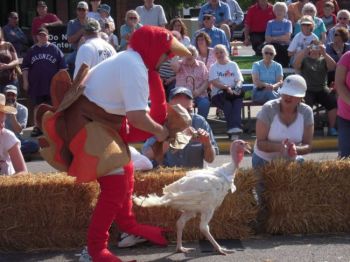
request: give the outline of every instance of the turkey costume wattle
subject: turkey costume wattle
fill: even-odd
[[[41,121],[44,136],[41,140],[43,157],[52,165],[60,170],[67,171],[68,175],[76,177],[77,182],[88,182],[97,179],[101,190],[88,230],[88,252],[94,261],[121,261],[107,249],[109,235],[108,230],[114,220],[121,231],[140,236],[160,245],[166,245],[167,241],[162,235],[162,229],[157,227],[138,224],[132,211],[132,196],[134,180],[134,172],[127,144],[129,142],[143,141],[150,136],[157,134],[142,126],[136,128],[129,124],[127,117],[130,112],[145,112],[140,121],[157,128],[167,134],[167,128],[163,126],[167,116],[167,107],[163,86],[157,70],[158,65],[168,56],[175,55],[183,56],[192,54],[173,37],[169,31],[159,27],[145,26],[135,31],[130,41],[131,48],[104,61],[91,69],[83,83],[69,94],[70,88],[64,97],[57,105],[53,105],[53,109],[44,113]],[[152,105],[148,114],[148,97]],[[58,94],[58,90],[53,90],[51,94]]]

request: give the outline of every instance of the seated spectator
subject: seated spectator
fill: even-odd
[[[278,89],[281,87],[283,80],[283,70],[281,65],[273,60],[276,53],[274,46],[270,45],[265,45],[262,51],[263,55],[263,59],[254,63],[252,69],[252,78],[254,86],[253,91],[252,100],[256,103],[263,104],[268,101],[275,99],[279,97]]]
[[[3,27],[3,31],[5,40],[11,43],[14,47],[16,51],[18,56],[20,57],[24,54],[26,45],[28,41],[26,36],[19,26],[18,27],[19,18],[18,14],[15,12],[11,12],[8,17],[8,24]]]
[[[302,14],[302,9],[305,4],[310,2],[310,0],[299,0],[297,1],[292,3],[288,5],[288,15],[287,15],[289,20],[291,21],[293,26],[303,15]]]
[[[337,14],[339,10],[339,6],[337,0],[317,0],[315,5],[317,10],[318,16],[322,18],[325,14],[325,4],[326,2],[330,2],[332,4],[333,8],[332,12],[335,16]]]
[[[171,149],[166,141],[163,146],[164,159],[163,163],[155,163],[155,165],[159,164],[170,167],[178,166],[176,167],[203,168],[205,161],[209,163],[213,162],[217,153],[218,155],[218,147],[215,140],[210,126],[203,117],[193,112],[193,97],[191,92],[189,89],[182,87],[177,87],[170,93],[170,105],[174,105],[179,104],[188,110],[192,118],[192,124],[188,131],[189,135],[194,134],[187,145],[182,149]],[[142,149],[142,153],[150,159],[154,161],[156,157],[152,149],[152,145],[157,141],[155,137],[150,137],[145,143]]]
[[[142,26],[142,24],[140,24],[140,18],[138,14],[135,10],[130,10],[126,12],[125,20],[125,24],[123,24],[120,28],[120,35],[121,39],[120,44],[120,50],[122,51],[127,49],[127,46],[130,38],[133,32]]]
[[[3,32],[1,28],[0,29],[0,93],[3,93],[3,88],[4,90],[5,86],[10,84],[13,85],[17,86],[18,84],[16,69],[15,69],[19,64],[19,62],[16,51],[14,47],[10,42],[6,42],[4,39]]]
[[[111,9],[109,5],[105,4],[101,4],[98,9],[97,9],[100,16],[100,18],[96,20],[99,21],[101,28],[105,28],[105,25],[108,24],[110,25],[110,30],[113,32],[115,30],[115,26],[113,18],[110,15],[110,13]]]
[[[282,64],[283,67],[288,67],[289,63],[288,53],[287,49],[290,42],[292,31],[292,24],[290,20],[286,19],[287,5],[283,2],[276,2],[273,7],[273,11],[276,17],[275,19],[271,20],[267,23],[267,26],[265,34],[265,42],[274,46],[276,51],[275,61]]]
[[[5,105],[6,98],[5,98],[4,94],[0,94],[0,142],[1,140],[0,147],[0,175],[12,175],[16,173],[27,172],[27,168],[22,154],[20,150],[20,141],[18,140],[13,132],[5,128],[6,116],[10,114],[17,114],[16,110],[13,106],[9,106]]]
[[[175,61],[171,64],[173,69],[176,74],[176,87],[185,87],[189,89],[192,93],[193,98],[195,104],[198,109],[198,114],[202,116],[206,119],[208,115],[210,107],[210,103],[207,90],[208,88],[208,71],[204,63],[196,59],[198,55],[198,52],[194,46],[189,46],[188,49],[191,52],[192,56],[183,58],[183,60],[179,61]]]
[[[322,19],[316,16],[317,14],[316,7],[311,3],[306,3],[303,8],[302,10],[302,14],[305,15],[311,16],[314,22],[314,27],[313,32],[319,39],[323,43],[327,42],[326,41],[326,34],[327,30],[324,23]],[[294,35],[295,35],[301,31],[301,27],[300,20],[294,25]]]
[[[342,27],[350,31],[350,13],[348,10],[344,9],[343,9],[339,11],[337,15],[337,23],[334,27],[329,30],[327,36],[327,41],[325,42],[329,43],[334,41],[334,37],[336,29],[340,27]]]
[[[180,18],[175,18],[170,21],[169,30],[172,31],[174,30],[179,32],[181,36],[180,42],[187,47],[191,44],[190,38],[187,35],[187,28],[186,26]]]
[[[326,1],[323,8],[324,12],[323,16],[320,16],[320,13],[319,15],[323,21],[326,27],[327,31],[328,32],[334,25],[335,27],[336,21],[336,16],[334,13],[334,5],[332,2],[328,1]]]
[[[136,7],[136,11],[139,15],[140,19],[140,23],[143,25],[150,25],[163,27],[167,24],[167,20],[162,6],[160,5],[156,5],[154,4],[154,0],[144,0],[144,5]]]
[[[198,19],[199,25],[200,28],[204,26],[204,14],[211,12],[215,17],[215,25],[216,27],[221,29],[225,32],[226,36],[226,37],[229,41],[231,38],[230,28],[229,26],[231,23],[231,17],[230,8],[227,4],[222,1],[218,0],[208,0],[207,3],[203,4],[201,7]]]
[[[348,43],[349,39],[349,32],[346,28],[340,27],[336,29],[333,42],[327,44],[326,47],[326,51],[329,56],[337,63],[339,61],[343,54],[350,50],[350,43]],[[328,85],[332,87],[335,79],[335,71],[330,71],[328,74]]]
[[[205,64],[208,70],[208,72],[211,66],[211,65],[215,63],[216,61],[214,50],[211,46],[211,40],[210,36],[206,33],[205,32],[201,32],[196,35],[195,40],[195,45],[198,51],[198,55],[197,59]]]
[[[246,17],[245,21],[244,38],[244,44],[247,46],[251,44],[255,54],[260,56],[263,43],[265,42],[265,34],[267,26],[267,22],[275,18],[273,11],[273,6],[266,0],[257,0],[257,3],[249,7]]]
[[[202,32],[203,32],[207,33],[210,37],[211,41],[211,47],[215,47],[216,45],[220,44],[224,45],[227,49],[228,53],[230,50],[230,44],[223,30],[216,27],[215,26],[215,18],[214,14],[210,11],[206,12],[208,13],[203,14],[203,22],[204,28],[198,29],[195,33],[195,37],[193,41],[192,45],[195,45],[195,39],[198,34]]]
[[[301,32],[297,33],[293,39],[292,40],[288,48],[288,55],[291,57],[290,64],[293,65],[295,57],[295,55],[307,48],[312,42],[316,40],[317,41],[319,40],[317,36],[313,33],[314,26],[314,22],[311,16],[303,16],[300,20],[301,28]]]
[[[38,16],[33,18],[32,22],[31,31],[33,41],[34,41],[35,44],[37,40],[36,36],[39,29],[39,28],[44,27],[46,28],[49,27],[60,25],[62,24],[62,22],[56,15],[52,13],[48,13],[48,9],[46,3],[43,1],[38,1],[37,4],[37,9]]]
[[[243,22],[244,18],[244,14],[239,4],[236,0],[224,0],[221,2],[223,2],[227,3],[230,9],[231,19],[230,25],[231,35],[231,39],[229,40],[233,40],[234,32],[234,31],[238,25],[239,25]]]
[[[338,139],[339,153],[339,157],[350,157],[350,141],[349,137],[350,131],[350,50],[344,54],[337,65],[335,83],[337,87],[338,97],[338,111],[337,113],[338,117],[337,121],[339,134]]]
[[[242,87],[243,77],[237,64],[229,59],[229,56],[227,51],[223,45],[217,45],[214,49],[217,62],[212,65],[209,71],[209,80],[212,85],[212,90],[211,94],[212,98],[212,104],[217,107],[223,110],[227,124],[227,134],[229,135],[242,133],[241,124],[241,111],[243,104],[243,95]]]
[[[290,160],[303,160],[300,156],[310,153],[312,148],[312,141],[314,130],[314,122],[312,109],[302,101],[307,88],[305,80],[299,75],[290,75],[284,80],[282,88],[279,90],[281,98],[270,101],[264,104],[261,110],[257,113],[256,130],[256,139],[254,147],[254,151],[252,157],[252,165],[255,170],[276,159],[282,158]],[[255,172],[258,177],[256,189],[259,204],[264,208],[264,200],[261,195],[265,188],[264,181],[259,172]]]
[[[20,141],[20,148],[25,160],[26,159],[30,160],[31,154],[39,152],[39,146],[37,142],[33,140],[25,139],[22,136],[22,132],[25,127],[26,129],[28,118],[28,108],[17,102],[17,87],[12,85],[7,85],[4,90],[4,92],[6,99],[6,105],[14,107],[18,112],[15,114],[11,114],[7,115],[5,123],[5,128],[13,132]]]
[[[337,130],[335,129],[337,109],[337,103],[335,93],[330,90],[327,85],[327,72],[335,70],[336,64],[334,60],[327,54],[323,45],[318,43],[314,43],[298,54],[294,64],[294,68],[300,71],[301,75],[305,78],[307,85],[307,89],[305,98],[305,102],[311,107],[318,103],[326,108],[328,117],[328,136],[337,136]]]
[[[36,114],[36,107],[43,103],[51,104],[50,86],[52,77],[60,70],[66,70],[67,68],[62,51],[55,45],[48,41],[49,36],[47,28],[40,28],[37,33],[37,43],[30,48],[23,60],[22,66],[23,74],[23,88],[28,94],[31,99],[33,104],[35,106],[34,113],[34,117]],[[30,136],[36,137],[42,134],[37,122]]]

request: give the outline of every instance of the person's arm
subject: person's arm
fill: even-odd
[[[296,54],[295,60],[293,64],[293,68],[296,70],[300,70],[301,69],[303,60],[309,52],[310,47],[309,49],[309,47],[305,49],[306,50],[301,51]]]
[[[23,69],[22,72],[23,85],[23,89],[27,92],[29,87],[28,75],[28,71],[27,69]]]
[[[319,46],[321,54],[325,59],[327,67],[327,70],[330,71],[334,71],[336,67],[336,63],[331,56],[328,55],[323,45],[321,45]]]
[[[52,27],[56,26],[61,25],[63,24],[61,20],[59,19],[56,21],[48,23],[44,23],[43,26],[48,27]]]
[[[22,153],[21,154],[19,143],[16,143],[8,152],[11,159],[12,164],[17,174],[18,173],[22,172],[26,173],[28,172],[27,169]]]
[[[320,39],[323,44],[325,44],[327,41],[327,36],[326,32],[322,32],[321,35],[321,39]]]
[[[181,66],[181,65],[180,61],[177,59],[173,59],[170,64],[171,69],[175,72],[176,75],[180,70]]]
[[[232,14],[231,12],[232,22],[235,26],[241,24],[243,22],[244,18],[244,14],[242,10],[237,1],[233,1],[235,9],[235,14]]]
[[[15,114],[8,114],[7,116],[9,119],[11,123],[12,129],[13,127],[12,131],[16,134],[18,134],[22,132],[23,128],[19,122],[18,122]]]
[[[152,134],[155,135],[158,141],[163,141],[169,136],[169,132],[167,128],[159,124],[153,120],[145,110],[138,110],[134,111],[130,111],[126,112],[126,115],[129,122],[134,127]]]
[[[304,131],[303,136],[302,143],[298,145],[296,145],[297,154],[300,155],[304,155],[310,153],[312,149],[312,142],[314,130],[314,125],[312,124],[305,127],[304,126]]]
[[[269,141],[268,139],[268,135],[270,128],[270,126],[259,119],[257,119],[256,124],[256,132],[257,146],[261,151],[268,152],[280,152],[281,154],[285,151],[284,144],[281,142],[277,142]]]
[[[205,130],[201,128],[200,127],[197,131],[197,136],[196,138],[192,138],[193,141],[197,141],[201,143],[203,145],[204,155],[204,160],[209,163],[211,163],[214,161],[215,157],[215,151],[213,146],[211,143],[209,133]]]
[[[15,50],[15,49],[11,43],[10,44],[9,42],[10,46],[11,62],[7,63],[8,64],[4,63],[0,63],[0,69],[2,70],[11,69],[18,65],[19,63],[19,62],[16,51]]]
[[[196,97],[198,96],[208,89],[209,84],[207,79],[204,79],[200,86],[197,88],[193,90],[193,96]]]
[[[246,24],[245,23],[244,32],[244,44],[247,46],[251,44],[250,39],[250,34],[249,36],[250,30],[250,29],[248,25]]]
[[[338,64],[336,68],[335,80],[335,84],[339,98],[340,96],[342,100],[350,106],[350,91],[346,85],[346,78],[348,71],[347,67],[341,64]],[[350,55],[346,56],[349,57],[349,56]]]
[[[68,43],[73,44],[78,44],[78,43],[83,35],[84,31],[84,28],[82,28],[76,32],[74,33],[71,32],[71,28],[72,24],[70,23],[68,23],[67,30],[67,39]]]

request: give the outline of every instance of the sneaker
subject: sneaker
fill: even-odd
[[[216,114],[217,118],[220,120],[225,120],[225,116],[223,110],[222,110],[218,108],[217,107]]]
[[[328,136],[338,136],[338,133],[336,129],[334,128],[329,128],[328,132]]]
[[[139,243],[146,242],[147,240],[141,237],[133,235],[130,235],[126,233],[122,233],[121,238],[118,244],[118,247],[121,248],[131,247],[134,246]]]
[[[229,134],[238,134],[243,133],[243,130],[241,128],[235,127],[234,128],[230,128],[227,132]]]
[[[42,135],[43,134],[41,130],[39,129],[41,128],[35,127],[34,127],[30,135],[32,137],[37,137]]]
[[[86,245],[85,247],[82,251],[79,258],[79,262],[92,262],[92,259],[88,252]]]

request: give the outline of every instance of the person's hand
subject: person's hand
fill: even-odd
[[[291,158],[295,158],[297,155],[296,145],[295,144],[291,142],[288,146],[288,156]]]
[[[228,94],[233,95],[234,94],[232,89],[228,86],[226,86],[226,89],[225,89]]]
[[[323,56],[327,55],[326,54],[326,50],[324,46],[325,45],[320,44],[322,45],[319,45],[320,54]]]
[[[167,78],[169,79],[165,79],[164,82],[165,85],[169,85],[173,80],[172,78]]]
[[[271,84],[265,84],[265,90],[269,90],[270,91],[274,90],[274,86]]]
[[[192,91],[192,94],[194,98],[198,97],[200,94],[198,89],[196,89]]]
[[[7,64],[5,63],[0,63],[0,70],[3,70],[8,69],[7,66]]]
[[[197,141],[204,145],[206,145],[210,144],[210,139],[209,134],[206,130],[199,128],[196,133],[196,137],[193,138],[194,141]]]
[[[23,84],[23,89],[26,91],[28,91],[29,86],[28,82],[24,81]]]
[[[166,140],[168,138],[169,134],[169,130],[166,128],[168,127],[162,126],[159,132],[158,131],[156,135],[155,133],[155,136],[157,140],[157,141],[161,142]]]

